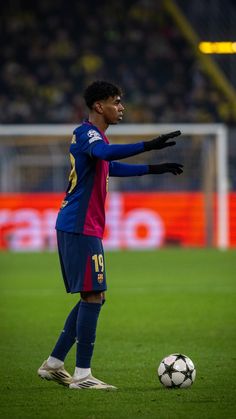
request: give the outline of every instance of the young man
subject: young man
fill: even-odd
[[[96,333],[96,328],[99,315],[104,300],[104,293],[107,288],[102,240],[105,223],[105,200],[107,192],[109,176],[132,176],[152,174],[159,174],[169,172],[176,175],[182,173],[182,164],[168,163],[157,165],[130,165],[114,161],[151,150],[156,150],[175,145],[174,141],[168,142],[168,140],[182,134],[178,131],[163,135],[149,141],[123,145],[110,145],[105,133],[110,124],[116,124],[122,120],[124,108],[121,102],[121,92],[119,88],[105,81],[96,81],[87,87],[84,97],[89,110],[89,117],[84,123],[74,130],[70,150],[71,169],[67,192],[58,215],[56,224],[59,256],[66,290],[69,293],[80,293],[80,300],[72,310],[65,323],[64,328],[51,354],[38,370],[39,376],[68,386],[72,389],[115,389],[115,387],[107,384],[93,377],[90,368]],[[76,340],[76,367],[72,377],[64,368],[64,359]]]

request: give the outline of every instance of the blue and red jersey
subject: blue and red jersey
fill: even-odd
[[[112,160],[115,159],[120,159],[144,152],[144,148],[143,141],[135,144],[117,145],[109,145],[109,141],[103,132],[89,122],[86,121],[74,130],[70,150],[71,169],[68,188],[56,221],[56,229],[63,231],[82,234],[102,238],[105,226],[105,203],[108,187],[108,181],[109,175],[114,176],[130,176],[143,175],[148,173],[148,165],[135,165],[123,164]]]

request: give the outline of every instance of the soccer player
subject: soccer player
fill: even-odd
[[[93,377],[91,373],[91,363],[94,347],[98,317],[105,298],[104,294],[107,289],[104,256],[102,241],[105,223],[105,200],[107,192],[109,176],[133,176],[164,173],[169,172],[175,175],[181,174],[183,165],[176,163],[168,163],[153,165],[131,165],[115,161],[152,150],[156,150],[175,145],[175,141],[168,141],[182,133],[177,131],[162,135],[149,141],[144,141],[132,144],[116,145],[110,145],[105,133],[109,125],[118,123],[122,120],[124,109],[121,99],[122,93],[118,87],[106,81],[95,81],[85,89],[84,98],[89,110],[89,115],[87,120],[74,130],[70,150],[71,171],[69,178],[69,184],[57,218],[56,225],[59,256],[65,286],[67,293],[80,293],[80,299],[67,318],[62,332],[51,354],[38,370],[39,376],[65,385],[72,389],[116,389],[116,387],[105,383]],[[76,341],[76,366],[72,377],[64,368],[64,361],[69,351]]]

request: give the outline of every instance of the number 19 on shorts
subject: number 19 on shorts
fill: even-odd
[[[92,257],[92,259],[94,263],[94,268],[95,272],[104,272],[104,262],[103,255],[101,254],[94,254]]]

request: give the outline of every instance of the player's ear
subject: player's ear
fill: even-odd
[[[103,107],[101,102],[95,102],[94,106],[94,110],[95,109],[97,113],[102,114],[103,112]]]

